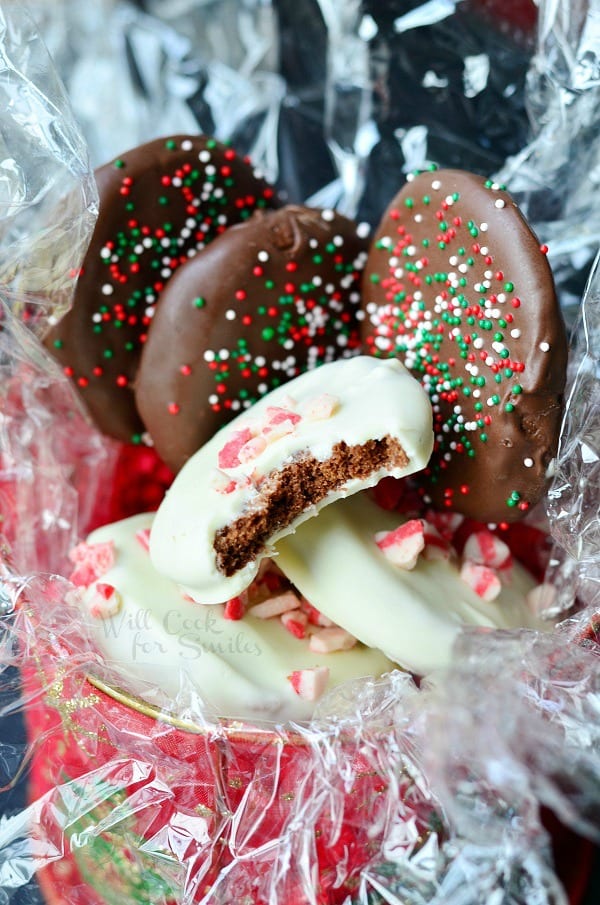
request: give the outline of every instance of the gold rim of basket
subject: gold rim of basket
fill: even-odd
[[[87,673],[85,678],[96,689],[121,704],[152,719],[193,734],[227,738],[235,737],[251,739],[255,741],[258,735],[267,737],[271,736],[274,743],[292,742],[297,745],[305,742],[302,734],[291,729],[284,729],[280,726],[274,727],[257,724],[249,725],[240,720],[217,718],[214,723],[202,724],[181,718],[169,711],[161,708],[118,686],[109,684],[95,674]]]

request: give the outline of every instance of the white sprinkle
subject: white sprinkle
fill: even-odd
[[[533,467],[534,463],[534,459],[528,457],[523,460],[524,467],[530,468]]]
[[[369,224],[365,222],[360,222],[357,226],[356,230],[357,236],[361,238],[365,238],[369,236],[370,232],[370,228]]]
[[[521,332],[519,328],[515,328],[510,331],[511,338],[517,339],[521,336]]]
[[[263,250],[262,250],[258,252],[257,257],[259,261],[263,263],[268,261],[269,259],[269,255],[267,251]]]
[[[216,173],[216,169],[214,165],[211,164],[207,166],[206,165],[205,172],[207,175],[213,175]],[[213,185],[209,184],[211,189],[212,191],[212,186]]]
[[[107,259],[111,257],[111,250],[106,247],[102,249],[100,253],[100,257],[103,259]]]
[[[181,186],[182,185],[182,181],[180,177],[173,177],[172,180],[172,185],[177,188]]]
[[[496,199],[495,204],[496,209],[501,209],[505,207],[505,201],[502,199]]]
[[[96,313],[92,315],[92,319],[93,323],[98,323],[102,322],[102,314],[98,313]]]
[[[333,210],[329,209],[326,209],[321,212],[321,218],[327,222],[330,222],[334,220],[335,214]]]
[[[421,223],[423,219],[423,218],[422,214],[419,213],[414,216],[414,221],[417,223]]]
[[[341,247],[344,243],[343,238],[339,235],[335,235],[332,240],[333,244],[337,247]]]
[[[214,352],[210,350],[206,350],[204,353],[203,357],[205,361],[209,362],[213,362],[215,358],[215,354]]]
[[[548,352],[550,350],[550,346],[548,342],[542,341],[539,345],[539,347],[540,351],[544,352]]]
[[[236,316],[236,312],[232,309],[228,309],[225,313],[225,318],[230,321],[235,320]]]
[[[213,405],[218,403],[219,400],[218,395],[214,394],[210,394],[212,395],[209,395],[208,400],[209,404]]]
[[[193,145],[192,146],[192,141],[188,139],[186,139],[182,141],[181,146],[182,150],[187,151],[191,150]]]
[[[114,291],[114,287],[110,284],[107,283],[102,286],[101,291],[103,295],[112,295]]]
[[[202,150],[204,151],[199,152],[198,157],[200,161],[204,163],[208,162],[211,158],[210,152],[206,150]]]
[[[432,189],[437,190],[441,189],[441,182],[438,180],[434,180],[431,184]]]
[[[488,226],[487,222],[482,222],[480,225],[480,231],[485,232],[487,232],[488,228]],[[484,253],[484,249],[482,247],[481,251],[483,254],[487,254],[487,248]]]

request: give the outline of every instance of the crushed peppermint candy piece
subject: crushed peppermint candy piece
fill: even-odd
[[[505,568],[511,565],[512,561],[510,550],[502,540],[488,530],[474,532],[468,537],[464,548],[463,557],[473,562],[495,568]]]
[[[332,394],[324,393],[309,401],[304,408],[303,413],[306,418],[310,420],[325,420],[329,418],[339,409],[340,403],[340,399]]]
[[[377,545],[384,555],[397,567],[410,570],[416,566],[419,554],[423,551],[425,545],[423,520],[413,519],[390,531],[379,532],[374,536]]]
[[[258,457],[267,447],[267,442],[264,437],[253,437],[241,447],[238,454],[239,462],[244,463],[252,460]]]
[[[454,535],[464,520],[463,514],[452,512],[440,512],[436,510],[428,510],[425,515],[426,521],[435,527],[442,536],[450,541],[453,539]]]
[[[237,596],[227,601],[224,607],[223,616],[226,619],[236,621],[242,619],[245,613],[245,609],[246,609],[244,600],[242,596]]]
[[[83,603],[88,609],[91,616],[97,619],[106,619],[115,615],[120,611],[123,602],[122,597],[118,590],[111,584],[104,582],[96,581],[89,586],[83,593]]]
[[[230,438],[221,449],[218,454],[218,466],[223,469],[234,468],[241,465],[239,455],[240,451],[252,438],[252,434],[249,428],[246,427],[233,433]]]
[[[148,552],[150,544],[150,529],[148,528],[137,530],[135,535],[136,539],[145,551]]]
[[[77,586],[88,586],[111,569],[115,561],[114,544],[112,540],[106,542],[91,544],[84,542],[80,543],[69,552],[68,557],[75,565],[75,569],[69,577],[71,582]]]
[[[322,628],[311,635],[309,643],[310,650],[316,653],[328,653],[336,651],[348,650],[355,646],[357,642],[356,638],[344,629],[338,626],[332,626],[334,627]]]
[[[217,493],[224,494],[228,494],[234,492],[238,486],[237,482],[224,472],[218,469],[214,469],[211,480],[211,486]]]
[[[285,629],[298,639],[304,639],[307,633],[308,617],[305,613],[298,609],[285,612],[279,617]]]
[[[266,410],[266,424],[263,430],[264,433],[267,428],[288,422],[293,426],[294,426],[302,420],[301,415],[289,409],[276,406],[269,406]]]
[[[290,410],[277,407],[269,407],[267,410],[267,420],[262,429],[262,433],[269,443],[273,442],[285,436],[294,432],[297,423],[302,420],[300,415]]]
[[[302,597],[300,602],[300,606],[303,612],[307,615],[310,624],[322,627],[330,627],[334,625],[333,621],[331,620],[309,602],[306,598]]]
[[[425,547],[423,553],[424,558],[429,561],[436,560],[449,560],[454,551],[447,538],[444,538],[432,524],[424,522],[424,537]]]
[[[484,600],[489,602],[494,600],[500,594],[501,588],[501,581],[496,571],[492,568],[466,559],[463,563],[460,574],[461,579],[480,597]]]
[[[300,599],[291,591],[287,591],[279,595],[272,597],[252,606],[249,612],[253,615],[261,619],[268,619],[292,610],[299,609],[300,605]]]
[[[288,677],[289,682],[297,695],[309,701],[315,701],[322,696],[328,683],[330,670],[326,665],[293,671]]]

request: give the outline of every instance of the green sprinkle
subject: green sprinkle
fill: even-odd
[[[62,339],[58,339],[54,340],[53,344],[56,349],[60,349],[64,347],[64,343]]]
[[[174,150],[176,147],[176,143],[174,140],[170,139],[165,142],[165,147],[169,150]]]
[[[505,291],[510,292],[514,291],[514,284],[511,282],[506,282],[504,286]]]
[[[522,386],[518,384],[515,384],[512,391],[515,395],[520,395],[522,392]]]
[[[118,159],[114,161],[114,166],[117,168],[121,169],[125,167],[125,163],[122,159]]]
[[[515,406],[511,403],[507,403],[504,408],[505,412],[510,413],[514,411]]]
[[[198,297],[196,298],[195,298],[193,303],[195,307],[199,309],[205,307],[206,303],[206,301],[204,297]]]
[[[263,329],[261,334],[263,339],[266,341],[272,340],[275,336],[275,331],[273,327],[267,327]]]

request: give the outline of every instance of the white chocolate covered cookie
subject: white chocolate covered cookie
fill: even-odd
[[[269,555],[275,543],[332,502],[374,485],[384,476],[402,477],[424,468],[429,458],[433,441],[431,407],[424,390],[398,361],[359,357],[328,364],[302,375],[268,395],[214,436],[183,468],[160,507],[152,530],[150,552],[157,570],[182,585],[191,596],[203,603],[219,603],[234,597],[251,583],[263,558]]]
[[[486,559],[478,554],[479,534],[465,549],[461,565],[456,554],[432,526],[413,519],[404,533],[397,529],[402,520],[397,514],[384,511],[363,493],[323,510],[318,519],[303,524],[295,534],[277,542],[277,561],[280,569],[319,610],[367,645],[383,650],[388,657],[405,668],[421,675],[449,664],[453,644],[462,626],[490,628],[542,627],[528,606],[526,598],[535,586],[533,578],[519,563],[497,562],[493,558],[504,545],[499,541]]]
[[[353,639],[350,650],[338,641],[337,648],[325,650],[330,622],[314,615],[315,611],[290,590],[265,589],[263,602],[233,600],[225,606],[201,606],[185,596],[174,582],[156,572],[149,557],[147,543],[153,516],[145,513],[98,529],[78,548],[79,570],[73,575],[82,581],[77,597],[82,608],[89,613],[94,640],[109,664],[175,699],[180,690],[182,679],[191,682],[209,709],[217,715],[240,719],[309,720],[319,695],[348,679],[387,672],[395,666],[381,652],[367,648]],[[96,605],[98,585],[107,599],[120,601],[118,607],[99,609]],[[88,570],[85,576],[80,567],[84,559]]]

